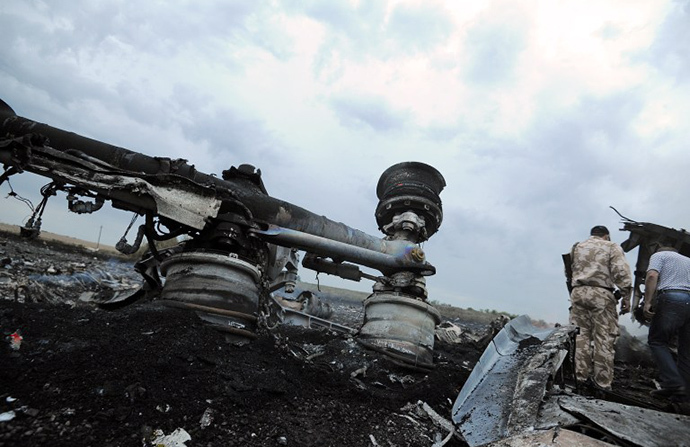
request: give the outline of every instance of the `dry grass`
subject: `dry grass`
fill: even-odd
[[[106,253],[106,254],[121,255],[114,247],[87,241],[67,236],[60,235],[42,230],[37,239],[47,241],[56,241],[65,244],[79,246],[83,247],[91,251],[96,251]],[[0,223],[0,232],[4,232],[14,234],[19,234],[20,230],[20,225],[11,225],[3,223]]]

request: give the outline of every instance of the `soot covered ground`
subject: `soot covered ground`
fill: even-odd
[[[282,446],[463,446],[461,439],[448,436],[453,402],[490,339],[484,336],[459,344],[436,340],[433,371],[420,372],[403,369],[379,354],[362,348],[354,338],[341,333],[282,325],[272,330],[261,329],[256,340],[242,346],[226,341],[226,335],[205,325],[193,312],[160,306],[156,301],[141,301],[117,310],[102,310],[93,301],[101,297],[133,290],[142,282],[130,263],[78,247],[45,240],[25,241],[12,232],[0,234],[0,447],[19,446]],[[617,361],[614,388],[623,402],[685,414],[689,413],[648,397],[654,386],[655,367],[633,355],[629,341]],[[335,311],[332,320],[357,329],[362,321],[362,301],[324,296]],[[475,334],[492,330],[485,324],[446,316]]]
[[[160,306],[155,302],[140,302],[115,311],[102,310],[88,300],[104,286],[129,288],[137,279],[127,262],[113,261],[79,248],[40,241],[24,241],[10,234],[1,234],[0,325],[4,337],[0,350],[0,413],[6,421],[0,423],[0,446],[139,446],[187,439],[185,446],[406,446],[431,445],[449,434],[434,417],[434,412],[449,420],[453,401],[481,353],[480,346],[436,343],[434,370],[426,373],[402,369],[377,353],[363,349],[352,337],[329,331],[286,326],[260,331],[258,339],[241,346],[226,341],[225,335],[205,325],[192,312]],[[361,315],[361,303],[332,303],[338,315]],[[46,284],[42,277],[80,274],[74,270],[84,270],[79,285],[63,280]],[[23,337],[18,349],[13,349],[11,335],[16,332]],[[463,445],[454,437],[445,446]]]

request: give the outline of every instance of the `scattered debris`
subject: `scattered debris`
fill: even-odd
[[[3,268],[0,274],[0,296],[11,298],[19,302],[75,303],[81,301],[97,304],[131,294],[141,287],[141,277],[132,267],[132,262],[126,260],[115,258],[105,253],[94,254],[77,247],[56,243],[51,244],[35,243],[30,250],[13,243],[4,245],[5,256],[8,262],[3,262]],[[81,258],[86,261],[75,260]]]
[[[178,428],[168,435],[165,435],[163,431],[159,429],[156,430],[152,433],[155,437],[152,442],[153,447],[186,447],[186,442],[191,440],[191,436],[182,428]]]
[[[647,222],[638,222],[621,215],[615,208],[611,207],[621,218],[624,225],[622,230],[630,233],[628,239],[620,244],[624,251],[629,252],[638,247],[638,253],[635,267],[631,319],[645,325],[649,324],[642,312],[644,296],[643,286],[645,279],[645,275],[651,255],[662,245],[674,247],[681,255],[690,256],[690,233],[684,229],[679,230]]]
[[[437,339],[443,341],[447,343],[462,343],[462,336],[464,332],[461,327],[449,321],[445,321],[436,327],[435,331],[435,335]]]
[[[9,336],[10,340],[10,347],[11,349],[16,351],[20,349],[23,338],[20,334],[19,331],[16,331]]]
[[[166,404],[164,405],[157,405],[156,408],[159,412],[163,413],[167,413],[171,411],[171,409],[170,405]]]
[[[268,301],[267,305],[269,313],[268,321],[270,326],[274,327],[280,324],[286,324],[300,326],[311,329],[322,328],[331,330],[346,334],[355,335],[356,329],[335,322],[300,310],[296,310],[296,308],[302,308],[302,304],[292,305],[292,301],[280,298],[272,295]],[[329,308],[327,313],[330,317],[333,312],[329,304],[323,303],[319,300],[320,305],[315,309]],[[315,313],[321,315],[324,313],[316,311]]]
[[[566,445],[554,435],[545,443],[542,430],[552,430],[556,427],[582,429],[588,434],[590,441],[580,440],[581,445],[599,445],[595,439],[615,444],[648,447],[663,445],[678,445],[678,439],[690,439],[690,416],[671,414],[647,408],[619,403],[622,398],[640,404],[645,404],[622,394],[599,389],[594,391],[599,398],[584,397],[576,394],[575,380],[567,380],[568,372],[572,377],[572,364],[565,366],[565,361],[572,352],[577,328],[573,326],[564,326],[551,329],[540,329],[531,325],[527,317],[521,316],[509,322],[487,348],[457,398],[453,408],[453,420],[470,446],[505,446],[509,445],[544,446]],[[608,396],[611,400],[601,400]]]
[[[453,420],[453,403],[485,346],[480,347],[492,329],[488,319],[474,321],[445,317],[440,329],[447,328],[455,334],[445,338],[436,334],[433,370],[423,372],[401,368],[387,357],[363,348],[349,332],[340,332],[328,327],[279,324],[261,329],[253,343],[236,346],[188,312],[161,306],[148,299],[115,311],[105,311],[95,302],[76,299],[83,293],[98,293],[108,281],[69,284],[62,293],[60,284],[45,285],[43,291],[29,277],[52,266],[67,275],[69,262],[79,263],[74,272],[97,272],[106,261],[100,257],[52,249],[36,240],[16,245],[12,238],[2,249],[15,260],[0,271],[10,281],[0,281],[0,328],[7,337],[21,327],[21,335],[31,341],[15,352],[6,344],[0,348],[0,383],[12,383],[11,397],[0,389],[0,414],[17,416],[0,424],[0,445],[48,445],[56,439],[69,444],[114,446],[145,438],[148,447],[157,437],[164,441],[179,427],[189,427],[176,442],[184,446],[185,433],[199,445],[294,445],[305,446],[338,445],[389,445],[466,446],[460,426]],[[588,430],[615,431],[617,412],[634,421],[624,406],[603,406],[626,397],[629,410],[649,417],[654,424],[664,424],[668,417],[679,417],[681,428],[686,421],[678,408],[669,408],[647,395],[654,387],[654,368],[637,362],[636,353],[629,364],[617,362],[615,389],[619,392],[608,401],[584,399],[562,384],[562,368],[552,376],[546,362],[524,363],[532,366],[520,375],[524,385],[513,389],[513,397],[544,396],[531,432],[529,417],[536,401],[514,399],[519,408],[509,420],[514,428],[506,437],[523,442],[538,438],[546,445],[573,445],[576,439],[584,445],[598,445],[595,439],[565,428],[582,422],[582,415],[596,410],[601,426],[588,425]],[[335,310],[330,323],[353,329],[362,318],[362,300],[345,300],[330,292],[322,298]],[[534,358],[550,359],[539,355],[544,342],[528,337],[521,347],[534,349]],[[561,360],[561,347],[553,346],[554,364]],[[21,299],[15,300],[16,285],[27,285],[19,291]],[[539,377],[553,378],[542,386]],[[639,407],[631,404],[636,399],[646,404]],[[162,430],[153,435],[153,426]],[[20,259],[31,260],[28,267]]]
[[[334,314],[330,304],[323,302],[318,295],[310,291],[302,291],[295,296],[294,292],[290,294],[286,293],[281,295],[274,293],[274,297],[281,306],[292,310],[302,312],[309,315],[324,319],[328,319]]]
[[[214,417],[213,415],[214,411],[210,408],[207,408],[204,412],[200,420],[200,425],[201,429],[204,429],[210,426],[213,421]]]
[[[5,422],[10,421],[16,417],[16,413],[13,411],[6,411],[8,412],[0,413],[0,422]]]

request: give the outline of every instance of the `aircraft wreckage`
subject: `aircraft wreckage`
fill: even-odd
[[[96,212],[109,200],[113,207],[130,212],[145,219],[131,245],[124,235],[115,248],[126,254],[136,253],[145,237],[150,251],[134,266],[145,280],[141,290],[121,301],[130,301],[146,295],[168,306],[186,308],[233,339],[250,342],[259,324],[295,324],[352,332],[364,347],[380,352],[402,367],[425,372],[433,367],[434,336],[453,334],[438,328],[440,313],[427,302],[426,278],[436,273],[420,245],[438,231],[443,217],[440,195],[446,182],[435,168],[419,162],[402,162],[384,171],[377,185],[376,221],[384,236],[380,239],[268,195],[258,169],[246,164],[223,171],[221,178],[197,171],[184,160],[151,157],[22,118],[0,99],[0,161],[4,166],[0,184],[24,170],[53,180],[41,189],[43,199],[21,232],[29,238],[39,234],[46,201],[59,191],[66,192],[69,210],[82,214]],[[571,326],[543,329],[532,326],[525,315],[507,323],[491,342],[456,399],[446,427],[450,433],[440,446],[453,439],[470,446],[622,445],[641,446],[690,444],[690,417],[624,402],[615,395],[585,396],[574,385],[572,363],[576,328]],[[328,321],[328,309],[320,308],[317,297],[297,288],[298,251],[305,251],[302,267],[356,281],[373,280],[372,294],[364,301],[364,323],[358,331]],[[642,301],[641,280],[654,244],[674,242],[683,250],[690,248],[685,232],[626,220],[624,229],[632,233],[623,249],[640,248],[636,272],[635,305]],[[185,236],[185,241],[169,249],[157,249],[157,242]],[[379,277],[362,272],[361,265],[380,272]]]
[[[152,254],[135,266],[144,277],[150,293],[155,293],[163,304],[199,311],[204,319],[236,337],[250,339],[255,336],[263,296],[281,282],[289,289],[294,288],[295,267],[294,250],[305,250],[309,268],[356,280],[366,277],[374,280],[373,292],[366,303],[365,322],[357,337],[364,346],[381,351],[407,365],[424,369],[432,366],[434,327],[441,321],[438,311],[428,304],[425,277],[435,274],[435,267],[428,262],[420,244],[436,233],[442,221],[440,193],[445,186],[445,179],[436,169],[423,163],[405,162],[391,167],[382,174],[377,187],[379,202],[375,212],[376,220],[385,237],[378,238],[268,195],[259,170],[247,164],[223,171],[221,178],[199,172],[184,160],[152,157],[90,139],[17,116],[4,101],[0,106],[0,160],[7,168],[0,178],[1,183],[16,173],[27,171],[53,179],[42,190],[43,199],[22,231],[30,236],[39,232],[46,201],[58,191],[66,192],[69,210],[79,213],[97,212],[107,200],[115,207],[145,218],[132,245],[124,237],[115,247],[123,253],[136,253],[145,236]],[[189,239],[168,251],[156,251],[156,242],[184,235]],[[362,273],[358,266],[366,266],[382,273],[376,277]]]

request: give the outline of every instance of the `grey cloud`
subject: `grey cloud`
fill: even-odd
[[[352,59],[357,61],[367,59],[373,53],[379,53],[383,37],[383,24],[385,17],[385,4],[381,2],[362,2],[358,7],[345,0],[337,0],[325,2],[315,0],[307,3],[299,2],[293,2],[293,7],[288,11],[298,16],[302,14],[324,25],[326,29],[324,40],[313,60],[313,69],[317,79],[327,74],[326,82],[331,82],[341,76],[345,70],[342,65],[336,65],[341,58]]]
[[[392,11],[388,25],[388,35],[394,38],[399,48],[411,52],[424,51],[444,42],[448,39],[453,30],[453,24],[448,14],[439,7],[435,9],[431,4],[421,4],[416,6],[400,5]]]
[[[387,102],[380,98],[349,97],[341,96],[333,98],[329,103],[336,114],[341,124],[353,127],[367,127],[378,132],[388,132],[402,129],[407,121],[407,113],[394,110]]]
[[[82,71],[92,60],[103,55],[113,56],[119,50],[126,54],[129,46],[143,52],[170,57],[181,47],[195,41],[201,51],[209,51],[198,39],[210,35],[206,23],[198,29],[183,29],[183,23],[195,22],[182,20],[186,11],[176,8],[147,8],[143,5],[131,6],[131,10],[124,10],[129,4],[78,2],[65,2],[61,4],[50,3],[45,5],[49,10],[34,14],[29,14],[8,8],[0,12],[0,27],[5,33],[5,43],[0,49],[0,69],[22,84],[45,91],[61,105],[97,97],[107,101],[104,95],[116,99],[120,92],[108,91],[98,79],[92,79]],[[226,35],[247,20],[251,12],[236,8],[222,11],[234,22],[228,22],[219,38]],[[122,85],[120,91],[133,86]],[[215,16],[219,20],[219,16],[208,14],[212,21]],[[190,16],[202,17],[199,12]],[[45,26],[46,20],[53,26]],[[102,73],[106,79],[110,73]],[[166,28],[174,28],[174,33]]]
[[[648,60],[660,70],[673,78],[680,83],[688,82],[690,71],[690,0],[677,1],[663,24],[659,28],[659,32],[649,51],[640,57]]]
[[[465,78],[469,81],[476,84],[491,84],[507,82],[511,79],[520,54],[525,47],[525,31],[503,25],[499,26],[478,24],[468,32],[466,44],[468,49],[469,57],[466,65],[463,70]]]
[[[544,121],[538,121],[531,131],[520,141],[503,141],[495,146],[491,155],[480,168],[491,174],[495,181],[493,186],[497,206],[516,212],[522,222],[532,219],[545,227],[556,228],[568,226],[567,218],[592,220],[610,205],[621,205],[617,203],[610,203],[607,198],[627,193],[632,197],[636,192],[636,174],[638,170],[639,158],[634,155],[640,143],[634,140],[635,133],[630,130],[631,123],[640,111],[640,98],[630,92],[605,98],[583,98],[577,107],[555,119],[544,110]],[[616,185],[617,190],[611,190],[611,185]]]
[[[535,126],[530,132],[530,137],[538,148],[552,148],[552,151],[540,151],[545,155],[551,154],[558,150],[568,157],[568,164],[580,160],[575,170],[591,171],[598,169],[606,170],[609,163],[621,161],[621,157],[629,153],[630,148],[639,145],[631,126],[642,110],[644,102],[642,93],[633,89],[602,97],[581,97],[577,106],[557,116],[544,109],[537,112],[542,119],[538,119]],[[592,136],[597,136],[598,145],[592,143]]]
[[[80,58],[87,56],[72,43],[66,44],[61,49],[57,41],[62,40],[41,27],[23,19],[15,19],[9,16],[0,14],[0,29],[11,31],[7,33],[6,44],[0,47],[0,72],[4,73],[29,89],[36,89],[47,92],[48,96],[64,105],[81,98],[93,96],[103,89],[97,82],[84,77],[80,71]]]
[[[602,39],[607,40],[614,40],[618,38],[623,35],[623,31],[616,23],[612,22],[606,22],[599,30],[597,33]]]
[[[208,54],[211,59],[229,45],[245,45],[249,43],[270,52],[281,59],[289,54],[289,42],[281,26],[273,17],[275,12],[268,1],[201,2],[188,8],[173,7],[163,3],[96,2],[74,1],[57,4],[53,2],[46,4],[47,11],[39,12],[43,19],[51,22],[53,26],[47,27],[31,15],[22,14],[6,11],[0,14],[0,24],[12,41],[20,39],[30,44],[32,40],[41,44],[34,46],[41,56],[52,57],[61,54],[84,58],[93,57],[96,53],[106,51],[115,43],[161,57],[173,57],[183,49],[191,47],[199,53]]]
[[[116,36],[123,30],[128,30],[128,34],[122,35],[125,41],[140,49],[161,55],[174,54],[183,48],[193,45],[194,50],[212,57],[214,53],[220,54],[229,45],[242,45],[251,44],[268,51],[278,58],[286,58],[289,54],[289,41],[279,23],[272,18],[274,13],[270,2],[262,1],[245,2],[241,1],[196,2],[191,8],[166,7],[166,5],[142,7],[138,4],[132,4],[125,16],[129,23],[120,23],[110,32]]]
[[[447,209],[444,224],[444,234],[465,234],[469,231],[474,237],[462,244],[500,243],[512,260],[520,256],[521,247],[533,240],[537,243],[534,235],[535,223],[539,228],[540,238],[549,233],[567,231],[571,218],[595,220],[602,212],[613,217],[613,212],[608,210],[608,197],[622,193],[606,189],[607,185],[614,184],[619,188],[627,188],[631,198],[636,192],[635,177],[640,159],[634,155],[640,144],[629,127],[640,111],[642,98],[632,91],[603,98],[582,98],[578,105],[560,116],[546,109],[540,111],[531,129],[518,139],[510,140],[479,134],[463,136],[460,144],[469,144],[473,141],[481,141],[472,152],[474,156],[471,165],[464,165],[460,152],[452,163],[463,167],[463,178],[453,178],[445,193],[472,194],[475,199],[468,203],[454,198],[454,208]],[[483,247],[478,246],[469,252],[481,251]],[[600,135],[599,140],[592,140],[593,135]],[[481,205],[481,210],[472,209]],[[449,243],[451,248],[458,243]],[[449,250],[460,251],[456,247]]]
[[[488,172],[502,172],[498,176],[504,191],[511,191],[525,197],[533,197],[538,191],[523,191],[515,186],[542,186],[545,192],[558,190],[558,183],[564,181],[571,187],[591,182],[593,178],[602,177],[624,169],[632,163],[640,163],[635,157],[627,158],[640,145],[630,127],[641,111],[643,98],[636,91],[627,91],[605,97],[582,97],[577,105],[568,110],[557,113],[547,107],[537,108],[532,126],[520,138],[512,140],[475,136],[474,140],[483,138],[481,146],[474,152],[480,156],[478,169]]]
[[[280,165],[288,159],[290,151],[273,135],[265,127],[261,121],[247,117],[233,109],[226,108],[207,113],[197,114],[192,122],[180,124],[187,139],[197,142],[207,142],[209,149],[210,155],[216,157],[223,157],[227,159],[228,166],[217,166],[218,173],[224,169],[228,169],[230,164],[235,165],[246,163],[254,164],[260,167],[265,164]],[[217,165],[218,158],[211,163]]]
[[[456,125],[452,126],[442,125],[433,125],[422,130],[424,137],[430,140],[438,142],[444,142],[451,141],[457,137],[461,133],[462,129],[461,127]]]
[[[287,12],[296,15],[303,14],[324,25],[327,31],[324,43],[321,47],[314,63],[314,69],[318,76],[328,67],[330,76],[342,73],[330,67],[336,54],[352,60],[363,60],[371,57],[384,60],[404,54],[413,54],[429,50],[434,46],[443,43],[451,34],[453,25],[448,16],[441,8],[428,4],[413,7],[404,5],[396,6],[387,18],[385,2],[362,2],[356,5],[344,0],[323,2],[314,0],[310,2],[291,2]]]
[[[362,42],[371,41],[372,37],[380,34],[385,16],[385,2],[362,2],[356,5],[346,0],[334,0],[326,2],[315,0],[306,2],[300,1],[289,2],[288,12],[295,14],[302,14],[328,26],[334,35],[340,35],[358,42]]]
[[[444,222],[438,234],[427,243],[426,248],[430,262],[437,266],[437,275],[427,280],[432,295],[437,284],[452,288],[454,295],[442,298],[451,301],[458,296],[470,297],[470,302],[461,305],[484,309],[496,309],[516,313],[531,313],[520,305],[520,299],[530,292],[524,289],[524,284],[534,276],[534,266],[539,256],[533,251],[541,247],[536,232],[526,232],[517,226],[511,215],[504,215],[500,209],[493,210],[488,203],[485,208],[480,210],[469,208],[444,210]],[[529,297],[530,301],[538,300],[538,295]],[[543,278],[546,272],[540,271],[540,278]],[[479,181],[476,187],[491,185],[484,185]]]
[[[1,94],[21,113],[24,100],[19,92],[34,92],[33,97],[49,97],[52,109],[77,110],[79,105],[92,101],[112,107],[122,107],[134,120],[165,128],[188,115],[192,103],[201,109],[208,101],[192,99],[198,88],[192,85],[176,88],[175,96],[188,92],[185,105],[180,104],[181,97],[155,97],[151,95],[157,81],[154,63],[161,57],[170,58],[191,47],[202,60],[212,63],[219,60],[226,68],[234,61],[220,60],[229,45],[255,45],[282,57],[288,53],[289,41],[284,38],[282,28],[273,22],[273,13],[268,2],[204,2],[191,8],[172,7],[155,3],[133,4],[125,2],[80,2],[48,3],[43,10],[30,14],[24,10],[9,7],[0,11],[0,29],[5,30],[6,42],[0,49],[0,75],[23,88]],[[148,77],[138,77],[139,73],[128,73],[125,68],[116,73],[103,72],[96,78],[90,69],[103,69],[92,62],[100,58],[114,59],[121,53],[126,64],[148,63],[153,74]],[[66,116],[64,125],[78,130],[74,123],[89,117],[79,116]],[[36,103],[25,108],[36,108]]]

